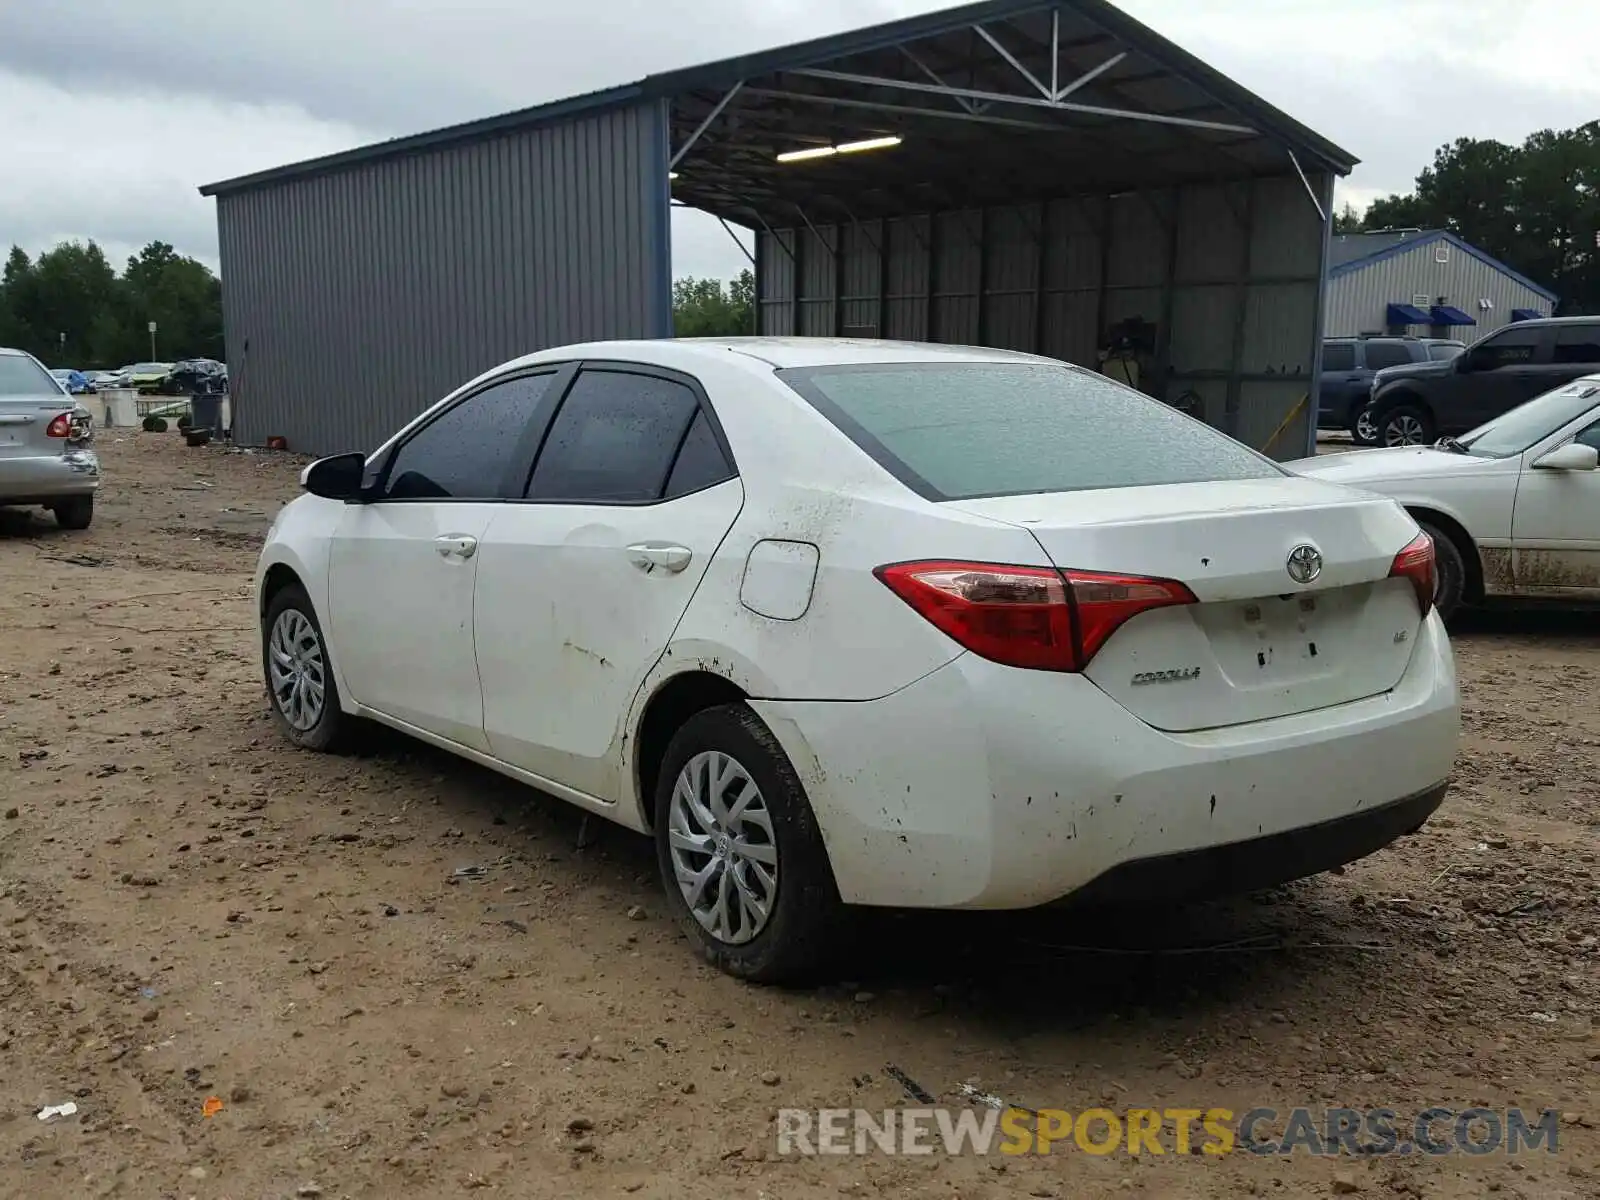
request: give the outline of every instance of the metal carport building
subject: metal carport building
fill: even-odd
[[[1209,422],[1282,458],[1305,453],[1315,437],[1307,402],[1318,372],[1333,182],[1357,160],[1102,0],[994,0],[650,78],[638,83],[209,185],[217,204],[227,349],[236,384],[236,438],[249,443],[283,435],[292,448],[319,453],[372,445],[434,400],[491,365],[544,346],[597,338],[671,335],[670,204],[690,205],[753,231],[761,333],[869,336],[982,344],[1028,350],[1094,366],[1108,330],[1130,317],[1152,326],[1144,390],[1195,404]],[[899,143],[867,154],[833,149],[882,138]]]

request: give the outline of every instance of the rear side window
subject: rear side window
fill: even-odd
[[[1431,343],[1428,349],[1430,359],[1436,361],[1447,361],[1452,360],[1463,352],[1464,346],[1445,343]]]
[[[1371,341],[1366,343],[1366,364],[1369,369],[1378,370],[1412,362],[1412,353],[1406,344],[1397,342]]]
[[[558,411],[533,470],[527,493],[528,499],[582,503],[636,503],[660,500],[679,450],[700,410],[696,394],[687,385],[670,379],[622,371],[590,369],[579,374]]]
[[[1328,343],[1323,348],[1323,371],[1328,372],[1347,372],[1355,369],[1354,346],[1348,343]]]
[[[665,488],[664,499],[671,499],[695,492],[732,478],[735,472],[724,454],[704,411],[698,411],[693,419],[685,436]]]
[[[1600,324],[1586,325],[1559,326],[1556,331],[1553,358],[1554,363],[1571,364],[1591,364],[1600,363]]]
[[[867,454],[916,492],[935,501],[1005,495],[1277,477],[1287,472],[1239,443],[1153,399],[1090,372],[1049,364],[987,362],[894,364],[788,369],[777,373]]]
[[[451,407],[401,444],[390,465],[384,497],[397,500],[438,499],[503,499],[512,496],[506,478],[521,437],[555,375],[548,373],[509,379],[490,386]]]
[[[11,354],[0,354],[0,396],[60,397],[63,391],[54,378],[30,358],[23,355]]]

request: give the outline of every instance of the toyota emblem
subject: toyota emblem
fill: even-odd
[[[1286,570],[1291,579],[1300,584],[1308,584],[1317,579],[1323,569],[1323,557],[1315,547],[1303,543],[1291,550],[1286,563]]]

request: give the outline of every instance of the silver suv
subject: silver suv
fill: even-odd
[[[94,498],[100,479],[99,461],[92,448],[92,415],[74,400],[33,356],[23,351],[0,347],[0,505],[39,506],[51,509],[62,528],[86,529],[92,521]]]

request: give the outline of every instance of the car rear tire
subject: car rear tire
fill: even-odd
[[[1432,540],[1434,545],[1436,578],[1434,604],[1442,619],[1448,620],[1462,607],[1466,594],[1466,562],[1463,550],[1450,535],[1432,523],[1418,520],[1420,527]]]
[[[69,498],[57,502],[50,507],[59,527],[69,530],[83,530],[89,528],[93,519],[94,505],[93,495]]]
[[[324,635],[309,597],[298,584],[287,585],[272,596],[261,622],[263,671],[274,721],[285,736],[298,747],[319,751],[337,750],[348,738],[351,720],[343,713]]]
[[[1377,428],[1379,443],[1388,447],[1430,445],[1436,440],[1436,429],[1433,415],[1425,409],[1415,404],[1401,404],[1390,408],[1375,418],[1374,423]]]
[[[655,834],[658,864],[668,899],[681,927],[709,962],[735,977],[761,983],[794,984],[813,980],[839,950],[844,913],[820,831],[798,775],[769,728],[743,703],[705,709],[689,719],[671,740],[655,785]]]

